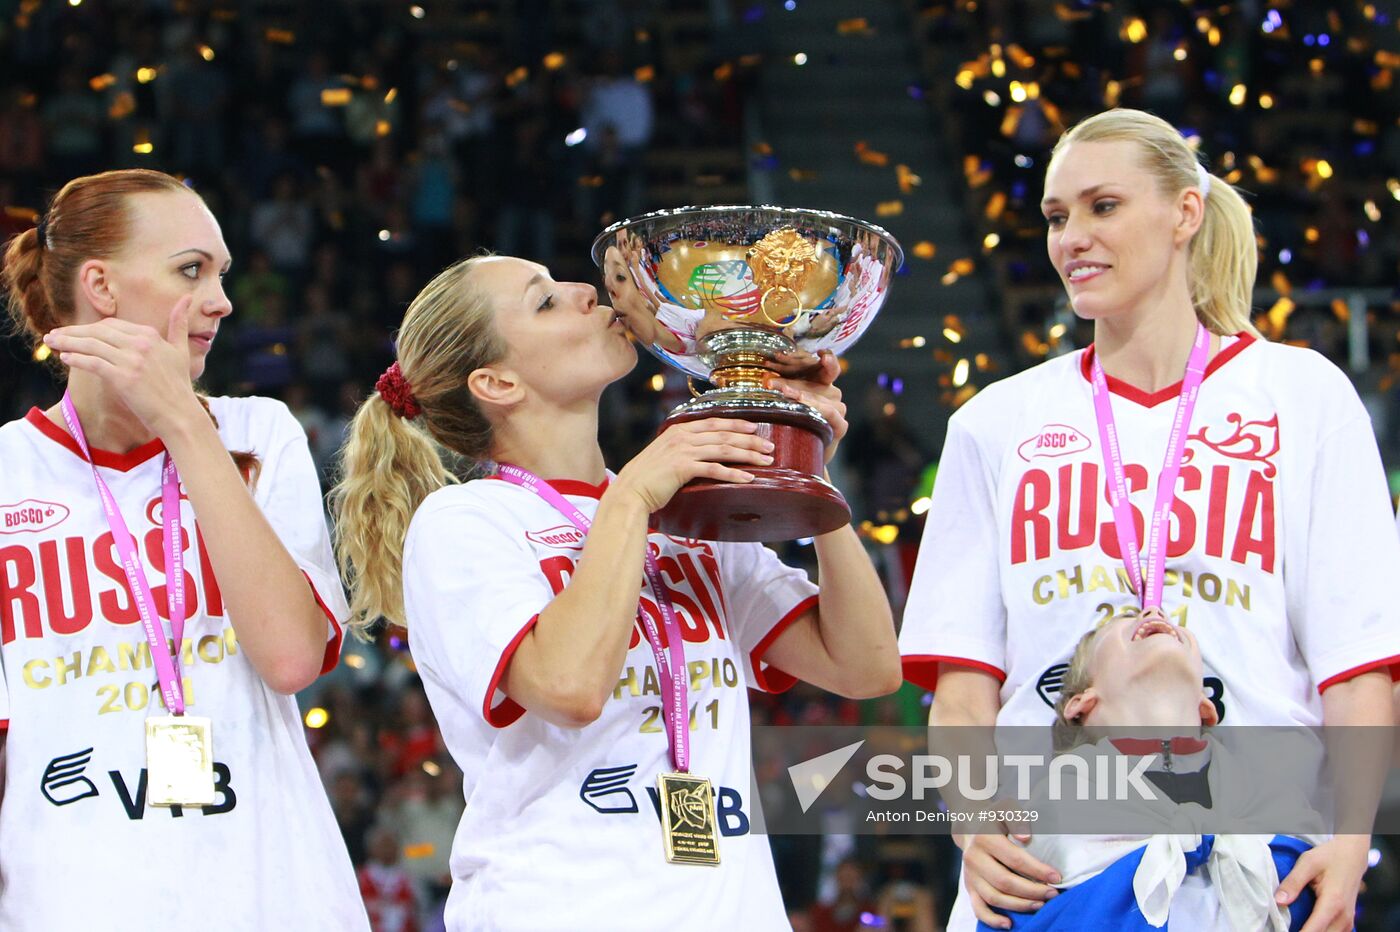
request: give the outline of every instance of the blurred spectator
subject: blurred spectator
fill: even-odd
[[[46,130],[48,168],[58,177],[66,179],[91,172],[101,167],[102,125],[102,111],[100,99],[89,91],[79,70],[67,66],[59,74],[57,91],[46,98],[40,108],[40,116]]]
[[[360,887],[373,932],[418,932],[417,899],[409,876],[399,864],[401,854],[398,833],[390,826],[381,824],[372,829],[368,836],[368,861],[357,870]]]
[[[361,780],[352,770],[342,770],[334,776],[327,791],[336,820],[346,844],[351,860],[357,867],[365,862],[367,855],[367,835],[375,820],[375,814],[371,807],[371,801]]]
[[[834,898],[814,904],[809,911],[811,932],[857,932],[860,928],[872,925],[876,914],[876,903],[872,897],[860,863],[852,859],[847,859],[838,866],[836,873],[836,890]]]
[[[297,178],[292,173],[284,173],[274,181],[272,199],[262,201],[254,206],[251,218],[250,233],[254,241],[267,253],[274,269],[295,279],[308,265],[314,229],[314,213],[310,204],[299,195]]]

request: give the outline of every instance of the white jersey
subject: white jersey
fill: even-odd
[[[189,501],[182,500],[187,618],[180,661],[189,713],[211,718],[217,799],[209,808],[163,809],[146,806],[145,717],[165,714],[149,648],[88,464],[71,437],[37,409],[0,428],[0,719],[6,720],[4,791],[0,817],[0,928],[57,930],[194,928],[344,930],[368,928],[353,870],[307,747],[295,699],[268,688],[241,651]],[[262,463],[254,498],[307,578],[327,618],[326,670],[336,664],[347,609],[330,550],[317,477],[301,427],[281,402],[257,398],[214,398],[209,400],[226,448],[255,453]],[[163,445],[157,440],[122,455],[92,451],[136,541],[158,610],[168,622],[160,509]]]
[[[1317,725],[1322,721],[1321,689],[1367,670],[1400,665],[1400,611],[1391,591],[1400,551],[1374,434],[1365,410],[1346,376],[1316,352],[1241,336],[1226,344],[1209,365],[1191,423],[1169,527],[1163,607],[1172,620],[1196,631],[1205,665],[1207,691],[1226,725]],[[899,641],[907,679],[933,689],[940,661],[981,669],[1001,679],[999,725],[1047,725],[1072,651],[1083,632],[1138,603],[1120,559],[1091,394],[1089,350],[1060,357],[987,387],[951,418]],[[1113,378],[1108,379],[1139,541],[1146,540],[1141,519],[1151,511],[1180,384],[1149,395]],[[971,914],[961,894],[950,928],[963,929]]]
[[[652,651],[637,626],[616,690],[597,721],[580,729],[557,727],[525,711],[498,689],[512,652],[550,601],[566,586],[583,548],[584,535],[531,491],[490,478],[450,487],[431,494],[412,519],[404,551],[404,593],[411,649],[450,752],[463,772],[466,807],[450,856],[453,884],[445,915],[448,930],[654,930],[698,921],[738,930],[788,928],[766,837],[751,834],[749,709],[745,685],[774,691],[790,687],[794,678],[760,661],[766,648],[790,623],[816,604],[816,586],[761,545],[682,540],[653,532],[648,537],[683,630],[690,687],[691,771],[713,781],[720,837],[720,867],[673,865],[665,862],[657,807],[656,775],[671,771],[662,700]],[[573,481],[552,484],[591,518],[603,489]],[[618,585],[635,585],[642,571],[619,571]],[[641,602],[664,632],[648,587]]]

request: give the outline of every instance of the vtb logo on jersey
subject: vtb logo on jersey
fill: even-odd
[[[1033,459],[1041,457],[1053,458],[1086,451],[1091,448],[1092,444],[1088,436],[1075,428],[1061,424],[1048,424],[1018,446],[1018,454],[1024,461],[1029,462]]]
[[[32,499],[27,499],[14,504],[0,505],[0,534],[9,534],[44,531],[54,527],[63,522],[71,513],[68,507],[61,504]]]

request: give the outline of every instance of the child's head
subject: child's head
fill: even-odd
[[[1061,686],[1054,725],[1054,750],[1063,752],[1085,741],[1084,729],[1140,724],[1143,717],[1138,711],[1179,698],[1183,705],[1189,701],[1198,708],[1201,725],[1214,725],[1219,719],[1202,686],[1203,665],[1199,646],[1193,634],[1185,628],[1163,621],[1143,620],[1139,615],[1120,615],[1085,634],[1077,644]]]

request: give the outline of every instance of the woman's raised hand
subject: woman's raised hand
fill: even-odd
[[[756,434],[759,425],[750,421],[728,418],[710,418],[671,425],[628,463],[618,475],[614,485],[637,495],[650,514],[666,505],[682,485],[697,477],[727,482],[744,483],[752,481],[755,475],[739,467],[745,464],[763,466],[773,463],[773,442]]]
[[[157,436],[163,436],[174,418],[198,410],[191,380],[188,334],[193,297],[187,296],[180,299],[170,311],[166,334],[151,327],[112,317],[93,323],[55,328],[44,336],[44,343],[71,369],[88,372],[96,376]],[[194,407],[186,406],[183,401],[194,402]]]

